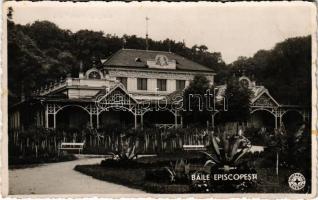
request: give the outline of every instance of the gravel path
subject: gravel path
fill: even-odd
[[[103,181],[98,180],[73,170],[74,167],[79,164],[95,164],[100,162],[103,158],[80,158],[79,160],[64,162],[47,164],[31,168],[9,170],[9,192],[11,195],[18,194],[131,194],[144,193],[143,191]]]

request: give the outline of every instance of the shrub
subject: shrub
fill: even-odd
[[[173,165],[171,161],[169,168],[168,166],[167,166],[156,169],[147,170],[146,173],[145,179],[151,181],[153,181],[159,183],[172,183],[189,184],[190,182],[190,178],[189,180],[190,174],[190,164],[185,162],[182,159],[177,161]]]

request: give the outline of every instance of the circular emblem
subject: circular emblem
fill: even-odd
[[[292,189],[298,191],[296,190],[300,190],[304,188],[306,183],[305,177],[300,173],[295,173],[291,175],[288,180],[289,186]]]
[[[168,58],[166,56],[162,55],[157,55],[155,59],[156,61],[156,65],[165,66],[169,65],[168,64]]]

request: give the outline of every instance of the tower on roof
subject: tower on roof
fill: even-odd
[[[148,24],[149,18],[146,16],[145,20],[146,18],[146,50],[149,50],[148,35]]]

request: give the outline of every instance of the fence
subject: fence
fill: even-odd
[[[125,141],[129,140],[131,144],[135,144],[139,153],[144,154],[152,153],[171,152],[182,149],[182,145],[210,145],[212,131],[207,131],[206,129],[190,128],[167,129],[153,128],[149,128],[142,130],[126,129],[122,127],[98,129],[93,129],[79,130],[75,129],[63,130],[54,130],[39,128],[35,128],[25,131],[13,130],[9,132],[9,155],[22,156],[30,156],[32,155],[36,157],[43,155],[57,155],[58,151],[58,148],[62,142],[85,142],[83,153],[96,154],[104,154],[121,150],[122,147]],[[238,126],[234,124],[230,124],[222,129],[218,128],[216,132],[220,133],[225,131],[233,134],[237,133]]]

